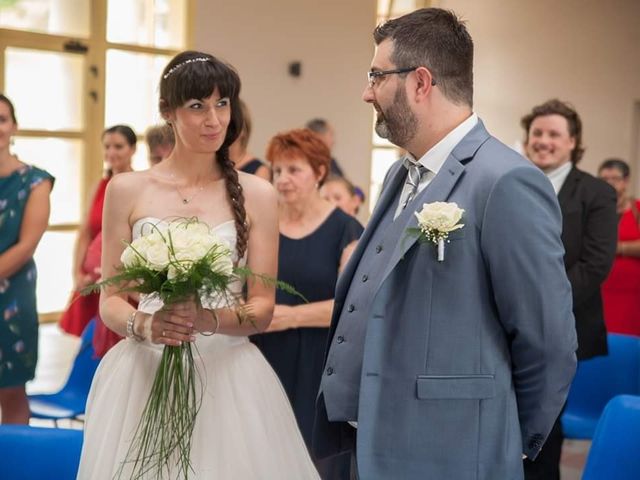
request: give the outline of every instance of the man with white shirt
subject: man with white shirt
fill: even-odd
[[[362,99],[376,109],[376,132],[410,153],[390,168],[373,215],[337,285],[326,363],[318,398],[313,446],[318,458],[352,450],[359,477],[367,480],[410,479],[522,479],[522,454],[534,459],[563,406],[575,369],[576,338],[571,309],[571,289],[564,269],[560,212],[554,191],[545,176],[525,159],[489,135],[481,120],[473,112],[473,42],[465,27],[451,11],[428,7],[378,26],[373,34],[377,46]],[[439,224],[419,234],[417,212],[430,211],[441,206],[448,228]],[[461,219],[455,216],[456,206],[464,210]]]
[[[528,157],[549,178],[558,197],[563,217],[562,239],[565,250],[564,264],[572,287],[573,305],[578,341],[577,357],[579,361],[607,353],[607,340],[600,287],[607,276],[614,260],[617,238],[617,228],[616,195],[614,189],[604,182],[576,168],[584,152],[582,145],[582,125],[579,115],[570,104],[554,99],[535,107],[521,121],[525,134],[525,150]],[[525,476],[526,480],[560,480],[559,465],[563,437],[560,421],[558,418],[537,460],[524,460]]]

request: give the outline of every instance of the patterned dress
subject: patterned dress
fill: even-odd
[[[37,360],[38,332],[38,321],[36,303],[36,268],[32,257],[11,277],[0,279],[0,388],[20,386],[33,379]],[[18,242],[25,206],[32,189],[44,181],[55,181],[48,172],[26,164],[6,177],[0,177],[0,255]]]

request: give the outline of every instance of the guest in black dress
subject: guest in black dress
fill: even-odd
[[[357,220],[325,200],[319,193],[319,189],[329,169],[330,156],[328,147],[308,128],[279,134],[270,141],[267,150],[267,158],[272,166],[275,186],[279,193],[280,241],[278,271],[278,279],[290,284],[307,299],[308,303],[283,291],[277,291],[274,316],[267,333],[253,336],[252,340],[260,349],[278,375],[289,397],[304,439],[310,447],[314,415],[314,407],[320,381],[337,277],[347,261],[363,228]],[[349,458],[344,462],[340,461],[317,465],[324,478],[341,478],[336,469],[343,471],[348,479]]]
[[[248,151],[248,145],[252,129],[252,124],[249,110],[246,104],[240,99],[240,104],[243,116],[243,127],[241,132],[235,142],[229,147],[229,156],[234,163],[237,170],[258,176],[271,182],[271,171],[268,165]]]

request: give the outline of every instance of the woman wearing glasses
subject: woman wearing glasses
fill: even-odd
[[[602,163],[598,170],[599,177],[607,182],[616,190],[619,220],[618,229],[618,239],[616,255],[612,269],[602,288],[606,325],[609,332],[640,336],[640,201],[629,195],[628,190],[630,179],[630,169],[627,163],[618,159],[609,159]]]

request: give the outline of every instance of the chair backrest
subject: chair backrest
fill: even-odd
[[[613,398],[607,405],[599,421],[588,456],[582,480],[636,480],[640,478],[640,396],[620,395]]]
[[[640,395],[640,338],[631,336],[615,334],[608,334],[608,341],[609,354],[579,362],[577,371],[568,397],[566,410],[576,412],[601,412],[612,397],[622,394]]]
[[[26,425],[0,425],[0,479],[40,480],[45,479],[71,480],[76,478],[82,446],[83,434],[81,430],[54,428],[31,427]]]
[[[92,380],[100,361],[97,357],[94,350],[92,341],[97,319],[93,318],[88,324],[82,334],[80,348],[74,360],[69,377],[62,391],[66,391],[71,390],[76,391],[89,392]]]

